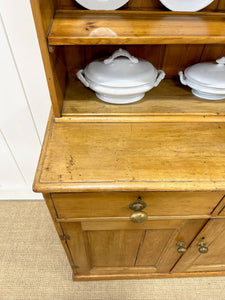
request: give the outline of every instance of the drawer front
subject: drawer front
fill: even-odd
[[[116,192],[112,193],[55,193],[51,194],[59,218],[77,218],[100,217],[128,217],[132,214],[132,210],[128,207],[131,203],[136,201],[140,197],[146,204],[146,208],[144,210],[148,216],[178,216],[209,215],[222,198],[224,194],[221,192]]]

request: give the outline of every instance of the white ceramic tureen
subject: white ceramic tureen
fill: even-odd
[[[161,3],[169,9],[173,11],[196,11],[200,10],[204,8],[214,1],[215,0],[160,0]]]
[[[201,98],[212,100],[218,100],[225,99],[225,56],[220,59],[216,60],[216,62],[209,62],[199,63],[194,65],[187,68],[184,72],[180,71],[179,74],[182,84],[187,85],[192,88],[192,93],[197,96]]]
[[[157,86],[165,76],[164,71],[158,70],[149,62],[145,60],[133,57],[127,50],[120,49],[115,51],[111,57],[102,61],[97,60],[87,65],[85,69],[78,71],[77,76],[83,84],[93,90],[98,98],[106,102],[116,104],[125,104],[135,102],[141,100],[144,96],[146,92]]]

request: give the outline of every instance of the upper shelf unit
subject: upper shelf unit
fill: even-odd
[[[55,13],[48,37],[48,43],[53,46],[60,45],[82,45],[109,44],[113,45],[126,44],[209,44],[225,43],[225,13],[200,12],[194,13],[184,13],[149,11],[105,11],[67,10],[59,10]]]

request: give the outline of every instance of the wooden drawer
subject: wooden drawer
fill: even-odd
[[[130,217],[132,210],[129,208],[129,204],[136,201],[139,196],[147,205],[144,211],[150,216],[178,216],[209,215],[222,198],[224,194],[221,192],[116,192],[112,193],[55,193],[51,194],[59,218],[108,217]]]

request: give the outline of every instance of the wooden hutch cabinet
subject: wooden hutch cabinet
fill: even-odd
[[[167,11],[157,0],[131,0],[121,9],[114,11],[90,11],[83,9],[73,0],[31,0],[32,7],[52,102],[52,108],[34,184],[34,190],[43,194],[72,268],[73,280],[85,280],[216,275],[225,275],[225,101],[208,101],[195,97],[190,89],[179,84],[178,72],[197,62],[212,60],[225,56],[225,0],[216,0],[201,12],[183,13]],[[129,105],[111,105],[98,100],[93,92],[83,86],[76,78],[76,72],[95,59],[110,56],[112,52],[121,47],[128,50],[132,55],[149,60],[155,67],[166,71],[166,79],[156,88],[147,93],[143,100]]]

